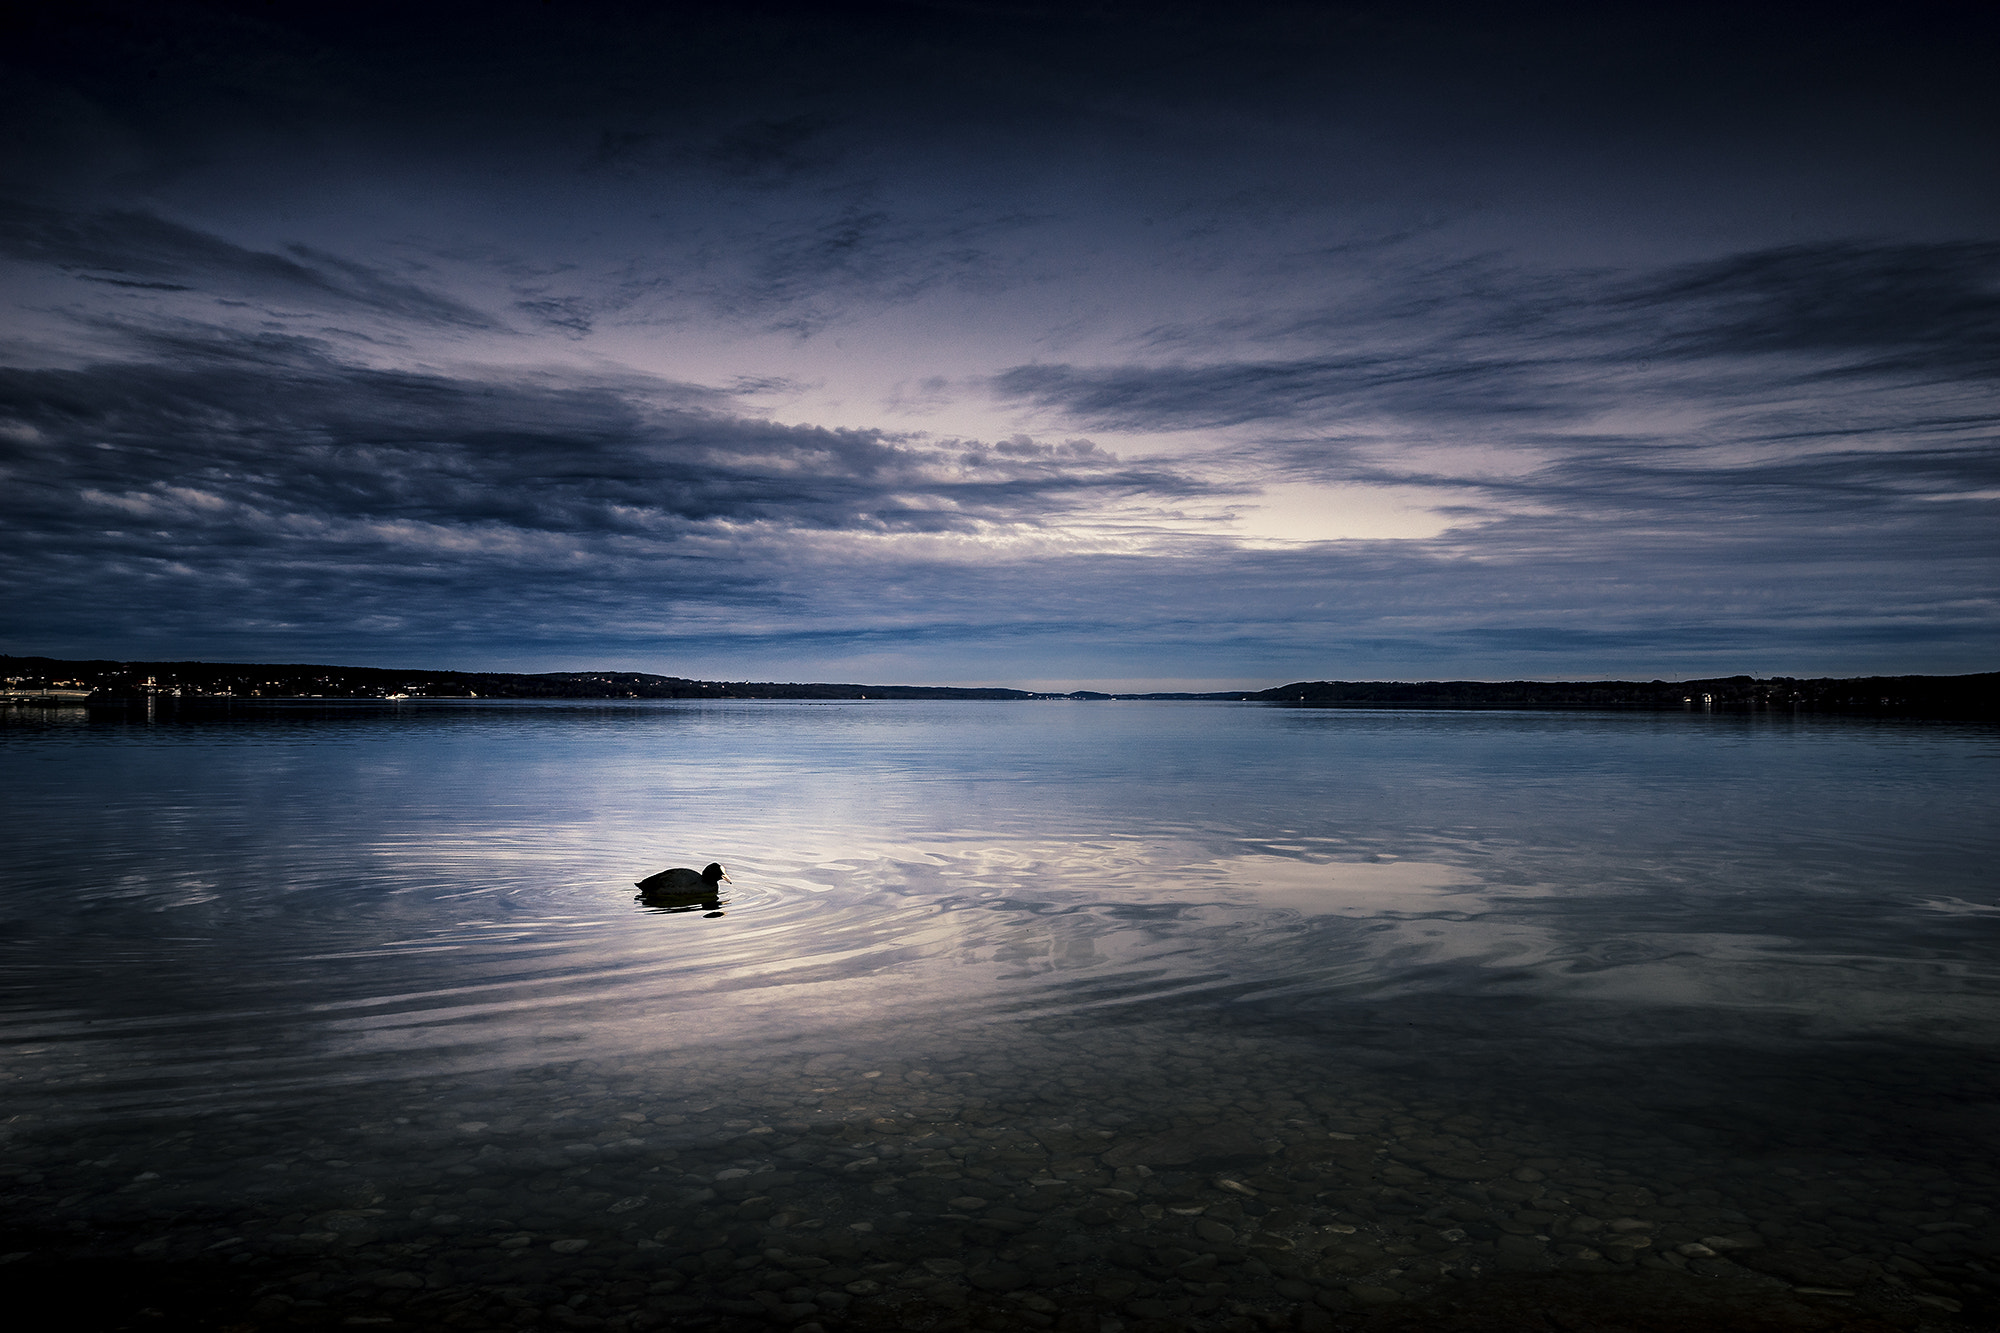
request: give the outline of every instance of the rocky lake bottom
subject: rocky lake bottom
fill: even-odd
[[[126,1119],[46,1133],[24,1116],[6,1125],[7,1273],[17,1293],[57,1288],[84,1328],[650,1329],[1057,1329],[1063,1333],[1371,1329],[1945,1329],[1988,1324],[2000,1293],[2000,1177],[1974,1127],[1949,1123],[1952,1103],[1989,1098],[1959,1071],[1923,1073],[1906,1053],[1857,1087],[1856,1068],[1897,1054],[1849,1050],[1842,1060],[1667,1044],[1640,1066],[1546,1086],[1518,1059],[1559,1060],[1574,1036],[1511,1055],[1446,1035],[1404,1048],[1390,1029],[1422,1018],[1398,1011],[1342,1017],[1338,1031],[1305,1034],[1248,1022],[999,1025],[928,1052],[910,1038],[782,1054],[711,1048],[686,1057],[558,1061],[505,1074],[367,1085],[249,1111]],[[1708,1104],[1662,1106],[1678,1090]]]

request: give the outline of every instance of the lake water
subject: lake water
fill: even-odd
[[[1064,1333],[1261,1328],[1952,1327],[1988,1319],[2000,1289],[2000,729],[1763,715],[1356,711],[1214,703],[646,704],[285,704],[205,710],[8,709],[0,718],[7,1273],[69,1274],[82,1326],[485,1328],[1057,1328]],[[729,869],[717,901],[635,902],[633,880],[714,859]]]

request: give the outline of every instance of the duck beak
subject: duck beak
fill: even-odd
[[[725,873],[720,876],[722,882],[733,883],[733,881]]]

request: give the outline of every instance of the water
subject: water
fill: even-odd
[[[8,847],[0,922],[12,1262],[88,1270],[103,1320],[231,1317],[252,1326],[653,1327],[1148,1327],[1559,1326],[1772,1317],[1828,1328],[1981,1318],[2000,1283],[1995,1048],[2000,1031],[2000,733],[1989,727],[1756,716],[1316,710],[1230,704],[361,704],[120,713],[10,709],[0,730]],[[668,865],[729,867],[718,902],[635,903],[632,882]]]

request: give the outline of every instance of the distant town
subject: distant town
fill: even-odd
[[[1258,691],[1115,693],[1084,691],[1049,693],[1010,689],[854,684],[707,681],[637,672],[496,673],[283,664],[84,660],[0,655],[0,704],[124,708],[139,703],[209,705],[280,701],[593,700],[964,700],[1035,701],[1201,700],[1353,708],[1589,708],[1672,710],[1757,710],[2000,719],[2000,672],[1953,676],[1888,676],[1848,678],[1732,677],[1677,681],[1489,682],[1475,681],[1385,682],[1303,681]]]

